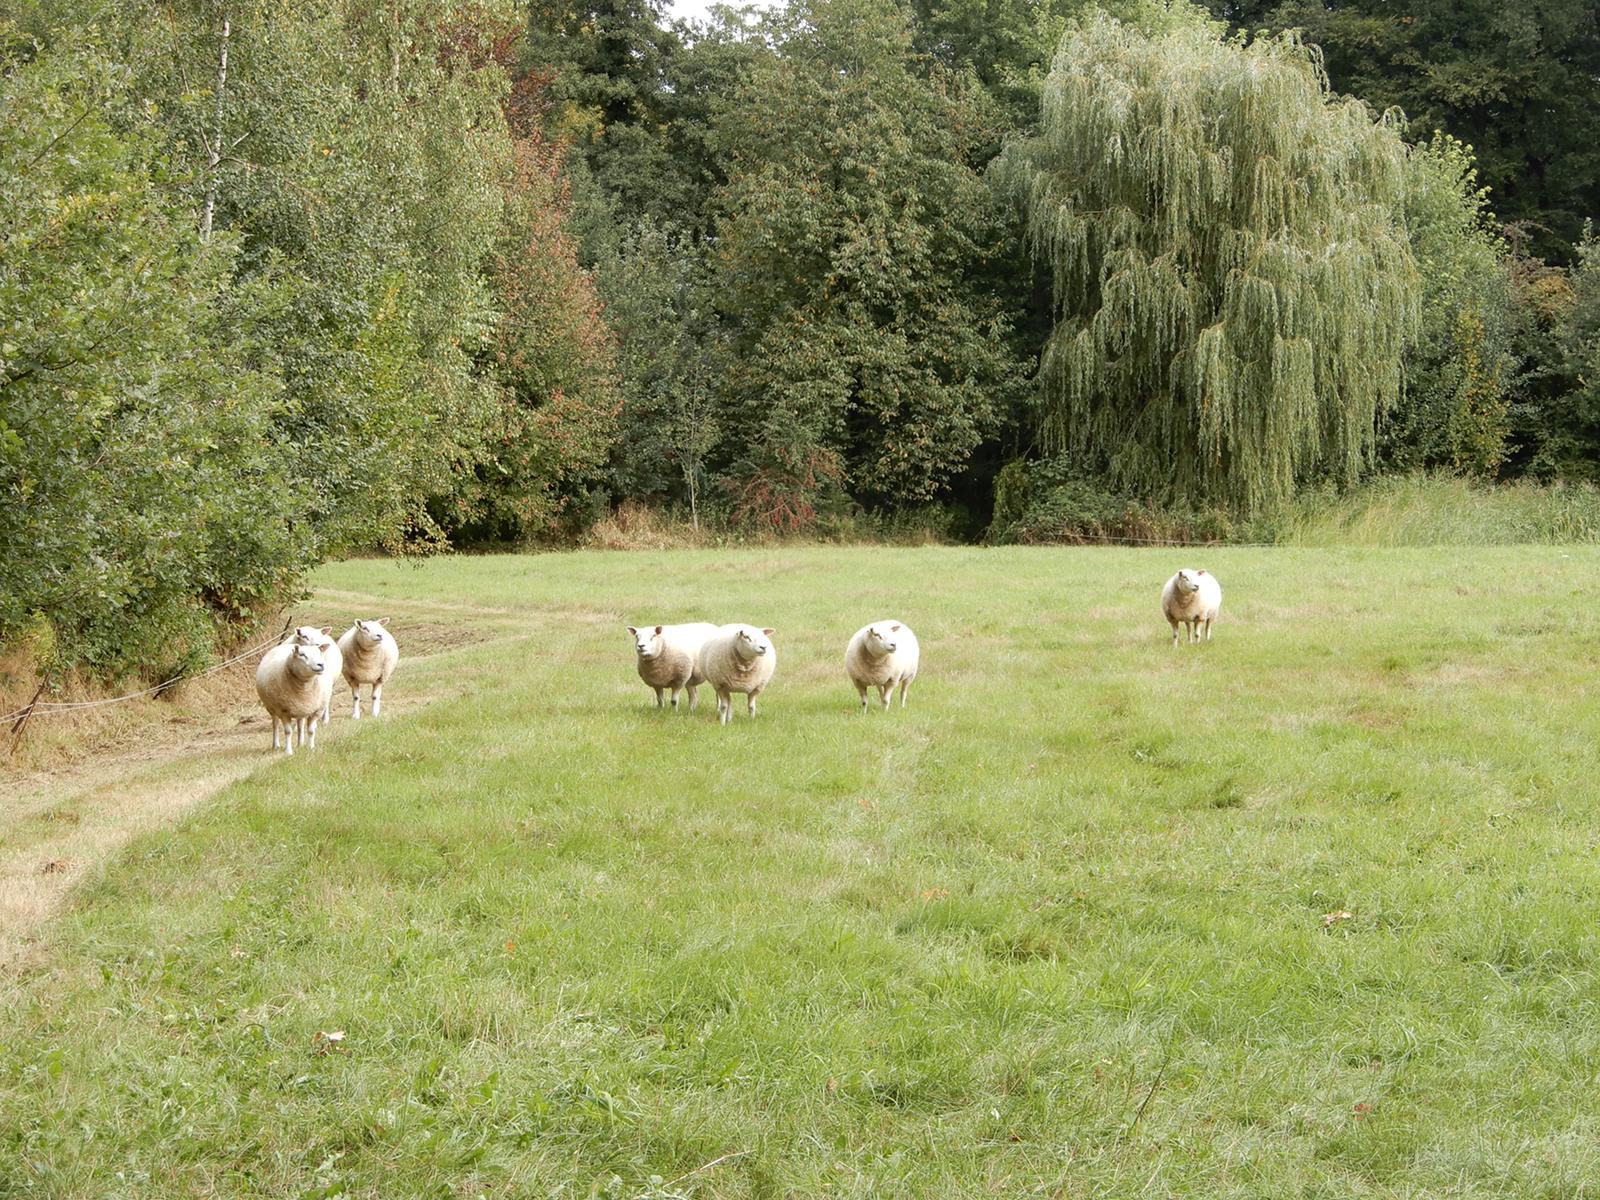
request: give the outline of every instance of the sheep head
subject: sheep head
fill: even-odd
[[[633,636],[638,656],[642,659],[652,659],[661,655],[665,648],[662,625],[657,625],[652,628],[648,627],[641,629],[629,626],[627,630]]]

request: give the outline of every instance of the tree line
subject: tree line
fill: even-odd
[[[294,592],[307,567],[333,554],[563,541],[627,500],[671,511],[696,524],[788,532],[915,518],[954,536],[1006,536],[1072,517],[1071,496],[1179,512],[1247,513],[1381,470],[1441,468],[1483,477],[1595,478],[1600,466],[1600,252],[1585,221],[1600,207],[1600,111],[1585,101],[1600,65],[1594,6],[1565,0],[1528,12],[1455,4],[1197,5],[1156,0],[797,0],[777,13],[718,9],[707,23],[672,23],[656,1],[142,0],[99,7],[34,0],[0,8],[0,639],[53,670],[178,672]]]

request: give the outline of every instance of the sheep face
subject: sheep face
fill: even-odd
[[[638,657],[644,660],[649,660],[660,656],[665,650],[665,641],[662,635],[664,626],[658,625],[652,628],[639,629],[634,627],[627,627],[628,632],[633,636]]]
[[[1195,593],[1200,588],[1200,581],[1199,576],[1204,572],[1188,569],[1182,569],[1177,574],[1177,590],[1186,595]]]
[[[883,626],[869,626],[865,639],[869,652],[875,657],[894,653],[897,649],[897,641],[895,636],[903,627],[896,623]]]
[[[356,620],[355,625],[355,638],[357,645],[365,651],[382,644],[387,635],[383,625],[386,619],[377,620]]]
[[[324,647],[331,640],[331,627],[320,628],[308,626],[295,628],[291,640],[293,644],[301,646],[315,646]]]
[[[287,661],[287,670],[293,676],[302,681],[321,674],[326,670],[322,655],[328,644],[324,643],[320,646],[296,645]]]
[[[750,628],[740,628],[735,639],[736,651],[741,659],[747,661],[768,654],[772,648],[770,638],[774,630],[769,628],[758,631]]]

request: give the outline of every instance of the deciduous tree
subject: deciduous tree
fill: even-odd
[[[1397,131],[1357,102],[1332,98],[1313,54],[1293,38],[1225,42],[1199,20],[1151,35],[1097,16],[1064,37],[1045,88],[1043,133],[1011,158],[1006,174],[1027,205],[1034,254],[1052,276],[1057,320],[1043,356],[1041,430],[1045,444],[1122,488],[1165,501],[1221,500],[1245,511],[1282,499],[1314,476],[1352,482],[1371,460],[1376,419],[1399,395],[1401,357],[1417,315],[1417,277],[1400,218],[1407,158]]]

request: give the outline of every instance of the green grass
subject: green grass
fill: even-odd
[[[421,625],[490,638],[404,665],[386,698],[393,715],[251,776],[174,830],[135,842],[52,928],[41,963],[0,985],[0,1193],[28,1196],[501,1197],[1574,1197],[1600,1185],[1600,710],[1593,600],[1600,550],[1525,548],[1478,551],[1225,551],[869,549],[554,555],[332,565],[307,613],[341,619],[388,609],[401,639]],[[624,620],[746,619],[777,627],[778,675],[756,722],[661,713],[634,674]],[[909,709],[860,717],[839,661],[855,627],[889,614],[914,625],[926,660]],[[1157,608],[1161,582],[1191,559],[1221,576],[1227,603],[1213,645],[1172,650]],[[454,694],[407,711],[407,687]],[[321,1031],[345,1031],[336,1051],[319,1053]]]
[[[1380,476],[1342,498],[1313,494],[1296,503],[1284,516],[1270,521],[1272,540],[1306,546],[1463,546],[1600,543],[1600,489],[1586,482],[1543,484],[1528,481],[1494,484],[1475,483],[1457,476],[1420,474]]]

